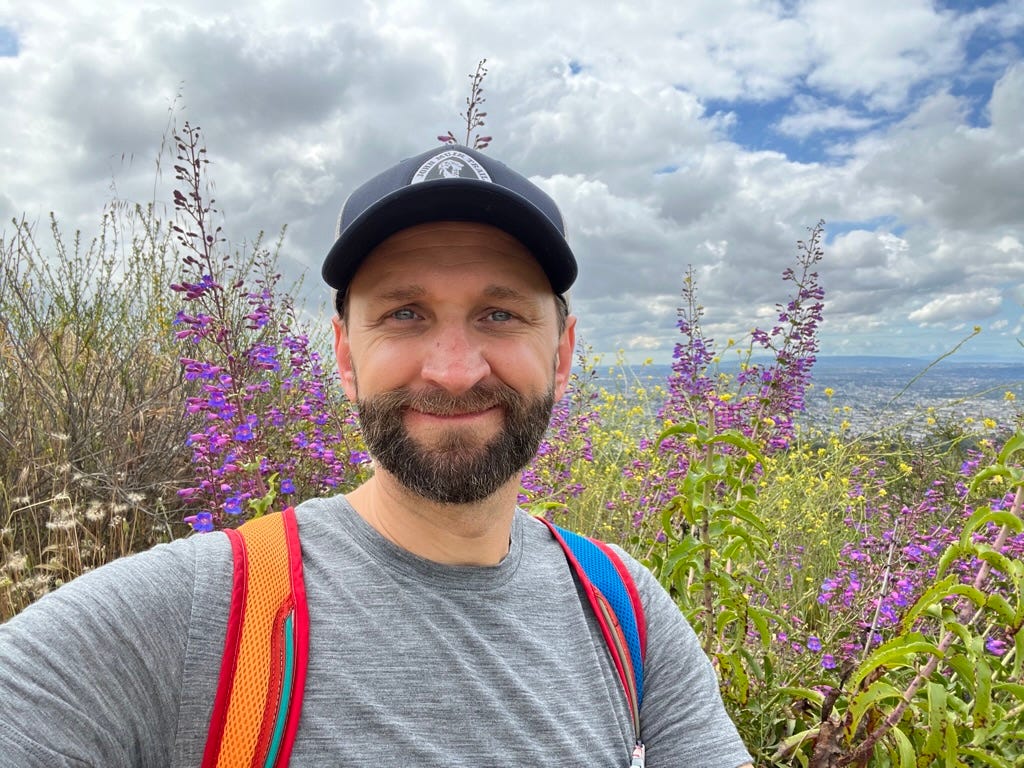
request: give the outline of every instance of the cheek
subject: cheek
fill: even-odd
[[[352,388],[363,395],[368,395],[407,386],[416,378],[420,369],[420,358],[413,350],[382,344],[373,344],[366,347],[353,348],[350,364]]]

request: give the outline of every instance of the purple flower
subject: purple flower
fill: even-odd
[[[836,668],[837,664],[836,660],[832,654],[827,653],[822,656],[821,662],[821,666],[826,669],[832,669]]]
[[[193,515],[187,516],[183,520],[190,525],[195,532],[210,532],[214,530],[213,519],[212,514],[206,510]]]
[[[817,653],[822,650],[822,646],[821,642],[819,638],[815,636],[810,636],[806,643],[808,650]]]
[[[286,494],[290,494],[295,492],[295,487],[293,482],[290,478],[286,478],[281,481],[280,486],[280,491]]]
[[[1005,641],[1001,639],[989,638],[985,644],[986,650],[990,653],[997,656],[1001,656],[1007,651],[1007,645]]]

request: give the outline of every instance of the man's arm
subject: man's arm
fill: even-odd
[[[0,749],[0,766],[35,766],[170,765],[188,634],[194,566],[192,548],[172,545],[123,559],[84,575],[38,601],[0,627]]]

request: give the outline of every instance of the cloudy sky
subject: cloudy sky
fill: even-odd
[[[631,3],[463,0],[311,0],[301,3],[255,0],[238,9],[222,1],[0,2],[0,221],[24,215],[45,227],[48,212],[91,236],[110,196],[146,202],[153,198],[156,160],[169,118],[202,126],[226,231],[235,243],[288,226],[282,263],[287,276],[308,275],[302,302],[314,313],[322,302],[318,266],[333,237],[337,211],[351,189],[383,167],[435,145],[437,134],[459,129],[470,73],[487,56],[487,132],[495,137],[488,152],[530,176],[559,200],[582,268],[573,296],[582,335],[595,351],[667,363],[676,337],[675,314],[684,272],[693,265],[708,334],[723,342],[772,323],[775,303],[788,298],[780,275],[796,255],[795,243],[821,218],[827,222],[826,254],[819,271],[827,294],[821,353],[938,356],[980,325],[967,355],[1022,360],[1024,332],[1024,0],[966,2],[914,0],[641,0]]]

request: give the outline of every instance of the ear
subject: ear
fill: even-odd
[[[350,402],[355,403],[357,399],[355,373],[351,357],[351,350],[345,323],[336,314],[332,319],[334,338],[334,348],[337,366],[343,389]]]
[[[568,385],[574,358],[575,344],[575,333],[576,317],[570,314],[566,319],[566,326],[559,340],[555,361],[555,401],[559,400],[564,394]]]

